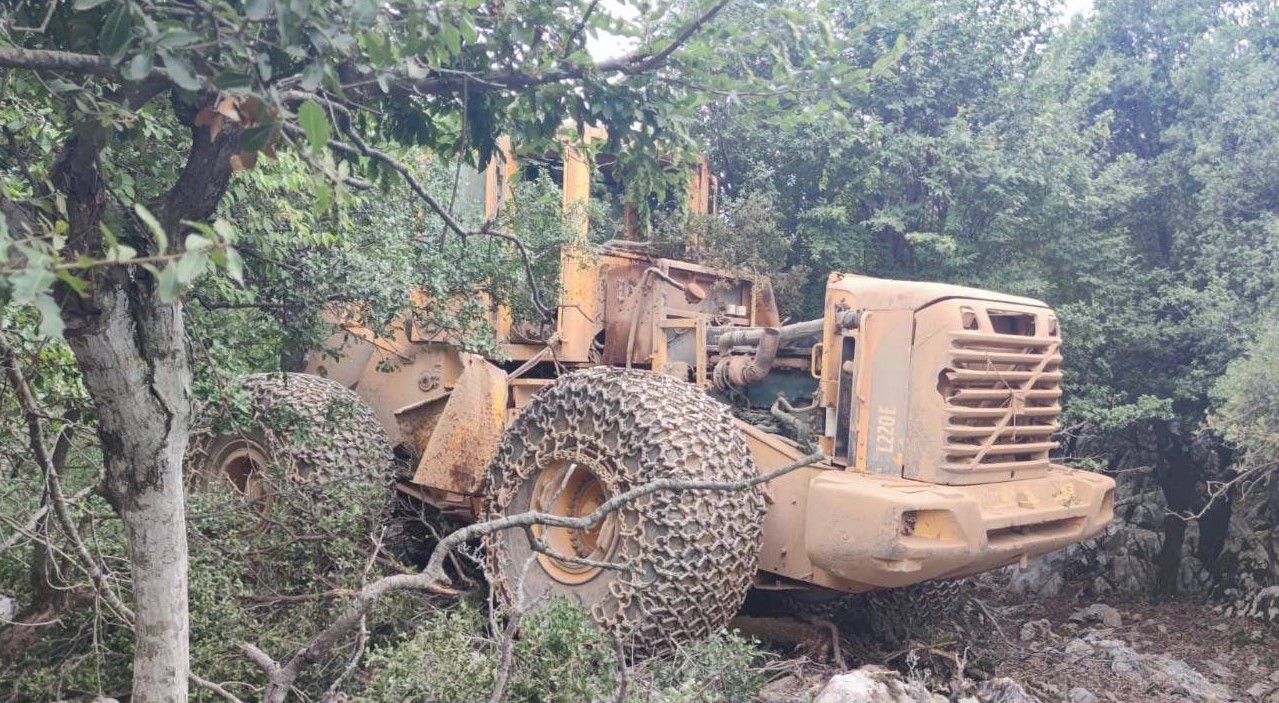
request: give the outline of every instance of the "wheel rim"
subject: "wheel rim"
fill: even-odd
[[[242,438],[227,445],[215,462],[219,475],[225,477],[238,492],[251,499],[262,498],[265,493],[265,486],[261,477],[269,463],[268,454],[262,446],[253,440]]]
[[[567,557],[594,562],[608,561],[616,544],[616,518],[611,512],[591,527],[583,530],[539,525],[532,527],[533,536],[555,555],[538,552],[537,561],[554,580],[570,585],[585,583],[599,574],[603,567],[557,557]],[[540,472],[533,490],[532,510],[562,517],[576,518],[589,515],[609,498],[609,492],[594,470],[582,460],[560,460],[552,463]]]

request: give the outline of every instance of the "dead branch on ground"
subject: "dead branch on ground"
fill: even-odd
[[[239,650],[267,676],[268,684],[264,698],[265,703],[283,703],[293,683],[303,670],[327,658],[335,646],[355,630],[368,612],[382,597],[394,592],[409,590],[451,594],[454,590],[448,585],[445,565],[449,554],[462,545],[480,537],[510,529],[537,525],[581,530],[590,528],[612,513],[645,496],[661,491],[742,491],[761,485],[826,458],[820,453],[812,453],[766,474],[738,481],[720,481],[677,479],[658,479],[610,498],[588,515],[572,518],[537,512],[527,512],[472,524],[447,535],[435,548],[425,569],[419,574],[398,574],[384,577],[363,587],[343,613],[282,664],[253,644],[246,642],[239,645]]]

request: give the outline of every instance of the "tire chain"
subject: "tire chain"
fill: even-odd
[[[612,497],[656,478],[738,481],[758,474],[753,457],[727,408],[691,384],[660,374],[598,366],[562,377],[533,398],[504,436],[490,466],[485,489],[487,520],[505,515],[521,486],[554,460],[568,458],[591,466]],[[617,511],[616,548],[610,559],[627,570],[604,572],[595,578],[612,578],[608,599],[588,605],[591,618],[636,654],[661,652],[687,640],[707,637],[723,628],[738,611],[756,570],[765,506],[762,490],[754,488],[743,491],[660,491],[643,497]],[[499,534],[486,539],[489,576],[500,604],[510,611],[522,601],[511,582],[517,566],[510,563]]]
[[[924,635],[938,626],[953,622],[962,616],[968,583],[965,579],[940,581],[930,581],[899,588],[876,590],[854,595],[841,595],[821,600],[808,600],[794,596],[784,599],[783,607],[796,617],[829,621],[850,635],[868,636],[884,644],[899,645],[912,636]]]
[[[941,625],[952,623],[961,616],[968,584],[966,579],[929,581],[906,587],[873,591],[865,594],[872,632],[878,639],[891,643],[903,642],[912,636],[925,634]]]
[[[240,382],[250,398],[257,431],[263,435],[273,459],[287,469],[290,482],[322,484],[335,479],[363,478],[382,481],[389,480],[394,464],[388,435],[372,411],[359,396],[336,381],[308,374],[292,373],[262,373],[244,376]],[[285,429],[272,428],[265,420],[281,408],[290,415]],[[207,433],[194,439],[192,454],[197,455],[214,439]],[[290,435],[299,427],[309,433],[300,441]]]

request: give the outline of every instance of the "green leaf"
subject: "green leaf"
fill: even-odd
[[[275,4],[275,0],[250,0],[245,6],[245,15],[249,20],[256,21],[260,21],[268,17],[274,9]]]
[[[103,54],[111,57],[113,61],[117,60],[122,57],[132,38],[133,20],[129,3],[120,1],[106,19],[101,31],[99,39],[100,50]]]
[[[178,278],[176,265],[169,265],[159,272],[157,279],[157,293],[161,302],[167,304],[175,302],[179,297],[181,290],[181,284]]]
[[[314,215],[318,217],[326,213],[331,206],[333,201],[333,195],[332,188],[326,183],[317,181],[314,187],[315,200],[312,205],[311,210]]]
[[[222,219],[218,219],[213,222],[212,228],[222,239],[225,243],[232,243],[237,239],[238,235],[234,226],[229,221]]]
[[[123,73],[123,77],[128,81],[136,82],[145,79],[151,72],[153,68],[152,55],[145,51],[134,56],[128,64]]]
[[[298,118],[299,124],[305,133],[311,148],[316,154],[322,150],[330,135],[331,128],[323,109],[313,101],[308,100],[301,105],[298,111]]]
[[[444,24],[439,27],[439,35],[451,55],[456,55],[460,53],[461,45],[461,38],[460,33],[457,28],[450,24]]]
[[[241,257],[236,249],[228,247],[225,251],[226,260],[225,265],[228,276],[238,283],[243,285],[243,262]]]
[[[52,272],[43,268],[27,268],[12,276],[9,280],[12,290],[12,297],[15,302],[26,304],[31,304],[40,294],[45,294],[56,279]]]
[[[157,45],[162,48],[169,49],[179,48],[189,46],[200,41],[201,37],[189,31],[181,29],[169,29],[164,32],[157,41]]]
[[[119,263],[127,262],[133,260],[137,255],[137,251],[133,247],[126,245],[118,245],[111,250],[109,260]]]
[[[168,268],[175,269],[178,282],[185,285],[190,283],[200,277],[203,273],[208,260],[207,254],[204,250],[198,249],[184,253],[176,263]]]
[[[263,52],[258,54],[256,61],[259,76],[262,81],[269,81],[273,74],[271,61],[268,53]]]
[[[162,226],[150,211],[143,205],[139,203],[134,203],[134,209],[136,214],[152,233],[156,246],[156,251],[162,253],[167,252],[168,248],[167,236]]]
[[[202,83],[191,63],[184,58],[161,50],[159,54],[163,64],[173,80],[180,88],[190,91],[199,91],[202,87]]]
[[[38,295],[33,302],[34,307],[39,311],[41,317],[40,328],[40,333],[46,337],[61,338],[65,327],[60,312],[58,305],[54,298],[46,293]]]
[[[377,3],[372,0],[356,0],[351,10],[350,17],[352,25],[358,29],[364,29],[373,25],[377,16]]]
[[[193,233],[186,236],[184,249],[187,251],[195,251],[208,249],[214,244],[213,240],[207,237]]]
[[[83,11],[91,9],[100,5],[108,0],[76,0],[74,4],[74,9],[78,11]]]
[[[64,269],[60,269],[55,272],[58,279],[65,283],[79,294],[83,296],[86,292],[88,287],[88,282]]]
[[[314,91],[322,82],[324,75],[324,67],[322,63],[317,62],[309,65],[305,68],[301,76],[300,85],[304,91]]]
[[[224,71],[217,74],[213,79],[214,83],[218,88],[226,90],[245,89],[252,87],[253,83],[253,76],[250,74],[228,71]]]
[[[100,222],[99,227],[104,237],[107,250],[113,248],[118,245],[118,239],[113,230],[104,222]]]

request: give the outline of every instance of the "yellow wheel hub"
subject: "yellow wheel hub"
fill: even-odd
[[[606,562],[612,554],[616,539],[616,517],[611,513],[590,527],[583,529],[539,525],[532,528],[533,535],[550,553],[537,553],[537,561],[550,576],[561,583],[572,585],[586,583],[604,570],[592,562]],[[580,461],[562,460],[552,463],[543,469],[535,483],[531,508],[535,511],[568,518],[586,517],[602,505],[609,497],[607,489],[592,469]]]

